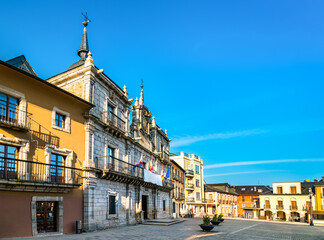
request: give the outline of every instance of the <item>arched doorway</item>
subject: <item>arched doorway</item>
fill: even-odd
[[[266,219],[270,220],[271,219],[272,221],[272,212],[267,210],[266,212],[265,210],[265,213]]]
[[[285,212],[281,211],[278,211],[277,214],[277,218],[281,220],[286,220],[286,216]]]

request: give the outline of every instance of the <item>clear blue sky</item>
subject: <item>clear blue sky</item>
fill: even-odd
[[[91,21],[88,27],[89,46],[96,64],[121,87],[126,83],[131,98],[139,97],[140,79],[144,78],[145,101],[161,127],[168,129],[169,137],[173,139],[171,146],[173,152],[183,151],[199,155],[204,159],[206,182],[228,182],[233,185],[244,184],[269,184],[280,181],[298,181],[324,176],[324,96],[323,92],[324,66],[324,1],[259,1],[229,1],[124,1],[2,1],[0,10],[1,20],[0,59],[5,60],[24,54],[40,77],[45,79],[66,70],[73,63],[79,60],[76,53],[80,44],[83,26],[81,12],[86,10]]]

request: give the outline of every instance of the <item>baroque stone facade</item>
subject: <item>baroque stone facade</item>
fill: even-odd
[[[129,99],[126,86],[122,89],[108,77],[104,74],[104,70],[96,67],[93,60],[92,55],[88,48],[86,21],[79,53],[81,60],[73,65],[66,71],[47,80],[47,81],[92,103],[95,107],[85,114],[87,120],[85,124],[86,138],[85,142],[86,156],[83,163],[84,177],[83,185],[84,197],[84,230],[92,231],[118,225],[140,223],[145,219],[164,218],[171,218],[171,195],[172,185],[167,178],[162,182],[161,175],[165,175],[170,165],[169,156],[169,139],[167,134],[156,124],[155,119],[144,103],[143,85],[139,100],[136,98],[132,111],[132,121],[130,125],[131,109],[134,99]],[[148,171],[151,164],[153,169]]]

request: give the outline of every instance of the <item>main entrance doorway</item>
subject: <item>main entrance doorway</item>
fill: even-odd
[[[144,215],[144,219],[148,219],[148,205],[147,207],[148,201],[148,196],[142,195],[142,210]]]
[[[45,201],[43,202],[36,202],[36,207],[37,225],[37,229],[38,233],[51,232],[55,232],[57,231],[56,226],[56,203],[54,202]]]

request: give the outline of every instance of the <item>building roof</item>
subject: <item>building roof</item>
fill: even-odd
[[[260,185],[246,185],[244,186],[234,186],[236,193],[238,193],[240,195],[255,195],[270,194],[272,193],[272,189],[270,186]]]
[[[234,187],[229,187],[231,186],[227,183],[226,183],[227,185],[210,184],[206,184],[205,187],[205,192],[214,192],[230,194],[234,195],[238,195],[235,191]],[[224,184],[223,182],[222,184]]]
[[[175,165],[179,168],[184,172],[186,171],[177,163],[177,162],[172,159],[170,159],[170,162]]]
[[[59,91],[72,97],[77,100],[86,104],[92,107],[94,107],[94,105],[83,99],[79,97],[56,86],[42,79],[37,76],[30,73],[6,62],[0,60],[0,64],[13,70],[21,73],[25,75],[34,79],[34,80],[53,88]]]
[[[19,56],[6,61],[6,63],[7,63],[20,69],[32,75],[37,76],[37,75],[27,60],[24,55],[21,55]]]

